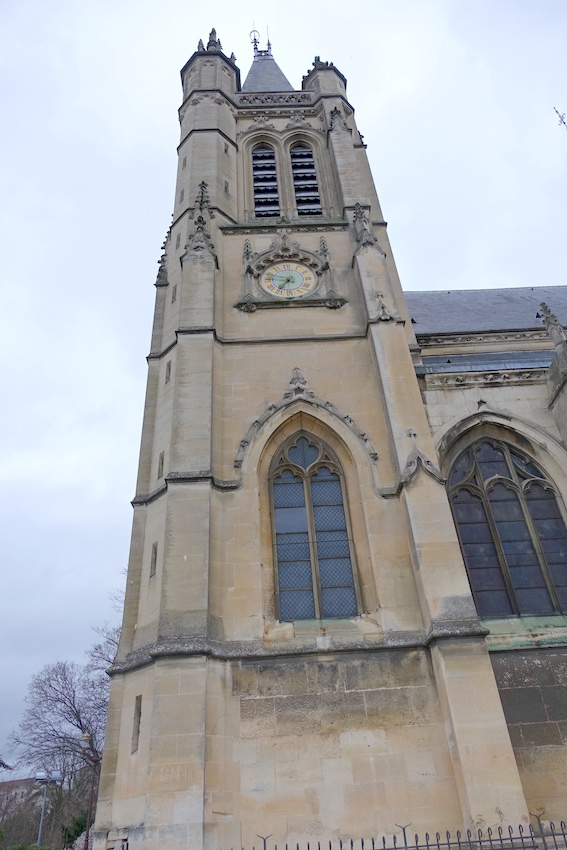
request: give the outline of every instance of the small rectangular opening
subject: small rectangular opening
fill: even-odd
[[[171,376],[171,360],[170,360],[166,362],[165,379],[165,384],[169,383]]]
[[[164,466],[164,451],[162,451],[159,455],[158,464],[158,468],[157,477],[158,479],[162,477],[163,476]]]
[[[150,564],[150,574],[149,572],[150,577],[155,576],[156,572],[157,563],[158,543],[154,542],[152,545],[151,559]]]
[[[175,284],[172,288],[171,304],[172,302],[173,304],[176,300],[177,292],[177,284]]]
[[[139,743],[140,730],[142,707],[142,695],[137,695],[135,699],[131,747],[131,753],[137,752]]]

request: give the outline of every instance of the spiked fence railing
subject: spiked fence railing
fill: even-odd
[[[409,826],[401,827],[402,835],[377,838],[339,839],[312,841],[303,843],[293,842],[270,842],[271,836],[257,836],[261,841],[248,850],[567,850],[567,824],[562,820],[558,826],[552,823],[545,827],[538,817],[538,828],[518,826],[515,831],[512,827],[496,829],[457,831],[452,835],[449,831],[432,833],[426,833],[422,839],[418,834],[408,835]],[[245,848],[233,847],[229,850],[245,850]]]

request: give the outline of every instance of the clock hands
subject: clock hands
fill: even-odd
[[[284,277],[283,281],[281,280],[280,275],[275,275],[274,280],[280,289],[285,289],[296,288],[300,284],[293,275],[289,274]]]

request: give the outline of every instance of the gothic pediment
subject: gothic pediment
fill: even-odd
[[[317,254],[302,248],[298,242],[292,240],[285,230],[279,230],[268,250],[259,254],[251,254],[248,269],[255,277],[259,276],[264,269],[272,263],[281,261],[288,262],[300,262],[307,263],[318,276],[328,267],[328,261]]]
[[[237,301],[234,306],[243,312],[252,313],[260,309],[321,306],[330,309],[338,309],[347,303],[347,299],[338,294],[333,287],[329,250],[325,238],[321,237],[319,251],[307,250],[291,237],[285,229],[281,229],[276,234],[268,250],[258,253],[254,252],[250,241],[246,240],[243,253],[243,268],[246,290],[242,298]],[[260,279],[264,271],[274,264],[283,263],[307,265],[317,281],[308,294],[291,299],[277,298],[269,295],[260,285]]]
[[[368,437],[349,415],[342,414],[331,402],[318,398],[315,393],[309,386],[299,367],[294,367],[289,389],[284,392],[282,399],[269,405],[259,418],[253,422],[241,442],[233,464],[236,470],[240,470],[250,445],[263,425],[281,411],[301,401],[315,408],[322,409],[347,427],[362,445],[369,459],[375,463],[378,461],[378,455]]]

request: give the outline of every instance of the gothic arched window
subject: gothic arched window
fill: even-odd
[[[479,615],[486,618],[525,615],[543,615],[567,612],[567,531],[560,499],[553,484],[534,461],[505,442],[490,438],[482,438],[463,451],[453,464],[449,477],[449,495],[471,587]]]
[[[279,620],[293,620],[354,617],[360,612],[358,590],[354,577],[354,557],[352,541],[345,509],[342,471],[332,452],[322,441],[305,432],[300,432],[285,443],[277,452],[272,463],[270,480],[274,538],[274,561],[277,573],[276,587]]]
[[[275,153],[274,149],[266,143],[260,143],[252,149],[252,164],[254,199],[255,217],[271,217],[280,215],[279,197]]]
[[[315,216],[322,215],[322,210],[312,148],[304,142],[296,142],[290,150],[291,165],[296,204],[298,215],[304,215]]]

